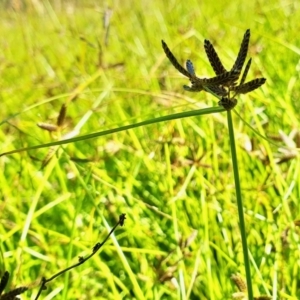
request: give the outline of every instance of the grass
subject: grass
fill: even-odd
[[[48,284],[41,297],[48,299],[230,299],[237,290],[230,278],[234,272],[245,278],[226,113],[222,112],[150,124],[154,118],[216,106],[216,100],[207,93],[186,93],[181,86],[187,83],[167,60],[161,47],[161,39],[165,40],[183,65],[186,59],[192,60],[199,75],[210,76],[214,75],[204,54],[203,42],[206,37],[213,43],[226,67],[232,65],[245,29],[251,28],[250,55],[253,60],[249,78],[266,77],[268,82],[256,92],[240,97],[235,110],[242,118],[233,112],[233,119],[253,283],[254,295],[273,295],[273,299],[299,299],[299,230],[293,224],[299,217],[299,153],[295,150],[283,151],[284,147],[299,147],[299,49],[297,42],[299,11],[296,3],[271,2],[265,7],[263,1],[246,4],[242,1],[199,5],[196,0],[167,2],[155,1],[113,5],[107,46],[101,20],[105,7],[96,2],[81,4],[65,4],[60,8],[45,1],[39,7],[30,5],[25,11],[1,10],[1,110],[1,152],[53,142],[56,138],[35,125],[39,122],[55,123],[62,103],[68,103],[66,125],[61,134],[77,130],[83,135],[121,127],[150,119],[149,125],[63,145],[46,167],[40,168],[48,149],[37,149],[1,157],[0,271],[8,270],[11,274],[10,287],[30,285],[22,299],[35,299],[42,276],[47,278],[78,261],[78,257],[88,255],[95,244],[102,241],[121,213],[126,213],[125,226],[118,228],[110,240],[91,260]],[[294,139],[290,134],[293,130],[297,133]],[[262,139],[255,131],[268,138]]]

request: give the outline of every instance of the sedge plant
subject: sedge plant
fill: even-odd
[[[210,78],[197,78],[192,62],[189,59],[186,63],[186,70],[180,65],[164,41],[162,41],[162,46],[167,56],[175,68],[184,75],[191,81],[191,87],[183,86],[186,91],[196,92],[205,91],[210,93],[219,99],[218,105],[224,108],[227,112],[227,116],[231,153],[234,178],[239,220],[240,229],[244,260],[247,285],[247,291],[249,300],[254,299],[252,286],[250,265],[247,242],[245,221],[244,216],[239,174],[239,169],[236,150],[233,124],[231,111],[237,104],[236,96],[240,94],[246,94],[256,89],[266,82],[266,78],[261,78],[255,79],[245,83],[246,78],[251,65],[251,57],[248,61],[238,85],[237,80],[239,79],[247,54],[250,37],[250,30],[248,29],[244,35],[238,55],[234,64],[230,71],[226,70],[212,44],[207,40],[205,40],[204,47],[210,63],[214,70],[216,77]]]
[[[258,78],[245,83],[246,78],[251,65],[251,59],[249,59],[242,74],[242,70],[246,59],[250,37],[250,30],[248,29],[244,35],[238,55],[231,70],[226,70],[221,61],[211,42],[205,40],[204,45],[205,51],[211,65],[216,75],[214,78],[201,78],[197,77],[193,63],[188,59],[186,63],[186,68],[181,66],[165,42],[162,40],[162,46],[166,55],[174,67],[191,81],[191,86],[183,86],[184,89],[191,92],[199,92],[204,91],[209,93],[218,99],[219,106],[167,115],[127,125],[93,133],[69,138],[63,138],[59,140],[48,143],[36,145],[1,153],[0,156],[42,148],[58,146],[65,144],[78,142],[132,129],[157,123],[195,116],[200,116],[214,113],[227,112],[228,129],[234,178],[240,228],[246,279],[246,287],[242,292],[244,293],[243,297],[248,297],[249,300],[258,299],[254,297],[251,280],[250,260],[249,257],[242,199],[236,148],[235,144],[234,129],[232,118],[232,111],[238,102],[237,97],[241,94],[246,94],[258,88],[265,83],[266,78]],[[62,125],[58,121],[58,126]],[[241,75],[239,83],[238,81]]]

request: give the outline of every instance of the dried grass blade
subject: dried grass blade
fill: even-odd
[[[37,123],[37,126],[41,128],[42,129],[52,132],[57,131],[58,127],[59,126],[48,123],[45,123],[39,122],[41,123]]]

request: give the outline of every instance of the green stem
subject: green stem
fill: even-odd
[[[17,153],[30,150],[43,148],[77,142],[82,141],[86,141],[87,139],[91,139],[102,136],[122,131],[136,128],[161,122],[190,117],[211,114],[224,111],[224,108],[219,106],[220,107],[211,107],[203,109],[195,110],[184,112],[177,113],[151,119],[140,122],[127,125],[115,128],[93,133],[71,138],[66,138],[62,140],[33,146],[18,149],[2,153],[0,153],[0,157],[6,155]],[[72,131],[72,135],[80,134],[77,129]]]
[[[238,167],[236,150],[235,143],[234,131],[232,119],[231,110],[227,111],[227,116],[230,141],[231,153],[233,168],[235,184],[236,193],[239,219],[240,230],[243,250],[244,262],[246,277],[248,292],[248,299],[253,300],[253,294],[251,276],[249,257],[247,242],[245,224],[243,208],[243,204],[241,194],[241,189],[240,184]]]

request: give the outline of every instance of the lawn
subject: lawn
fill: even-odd
[[[4,292],[20,286],[28,287],[21,299],[36,299],[43,278],[48,278],[91,255],[97,243],[103,242],[121,214],[126,214],[124,225],[117,228],[95,255],[77,267],[48,282],[38,299],[139,299],[207,299],[211,300],[232,299],[240,291],[231,278],[234,274],[246,281],[245,266],[226,112],[197,115],[192,112],[218,107],[218,99],[206,92],[191,93],[182,88],[190,82],[174,68],[162,49],[161,39],[165,41],[182,66],[190,58],[199,77],[213,77],[214,73],[205,54],[204,39],[210,40],[228,70],[234,63],[245,31],[249,28],[251,32],[248,55],[253,61],[247,80],[263,77],[267,79],[266,83],[253,92],[238,97],[238,103],[232,113],[254,296],[258,299],[300,299],[300,119],[300,3],[296,1],[231,1],[158,1],[66,1],[26,1],[2,2],[0,12],[0,98],[1,102],[0,153],[26,148],[37,147],[0,157],[0,276],[7,270],[11,276]],[[77,141],[66,142],[65,139],[80,137]],[[59,146],[42,146],[57,141]],[[171,115],[180,113],[180,119]]]

